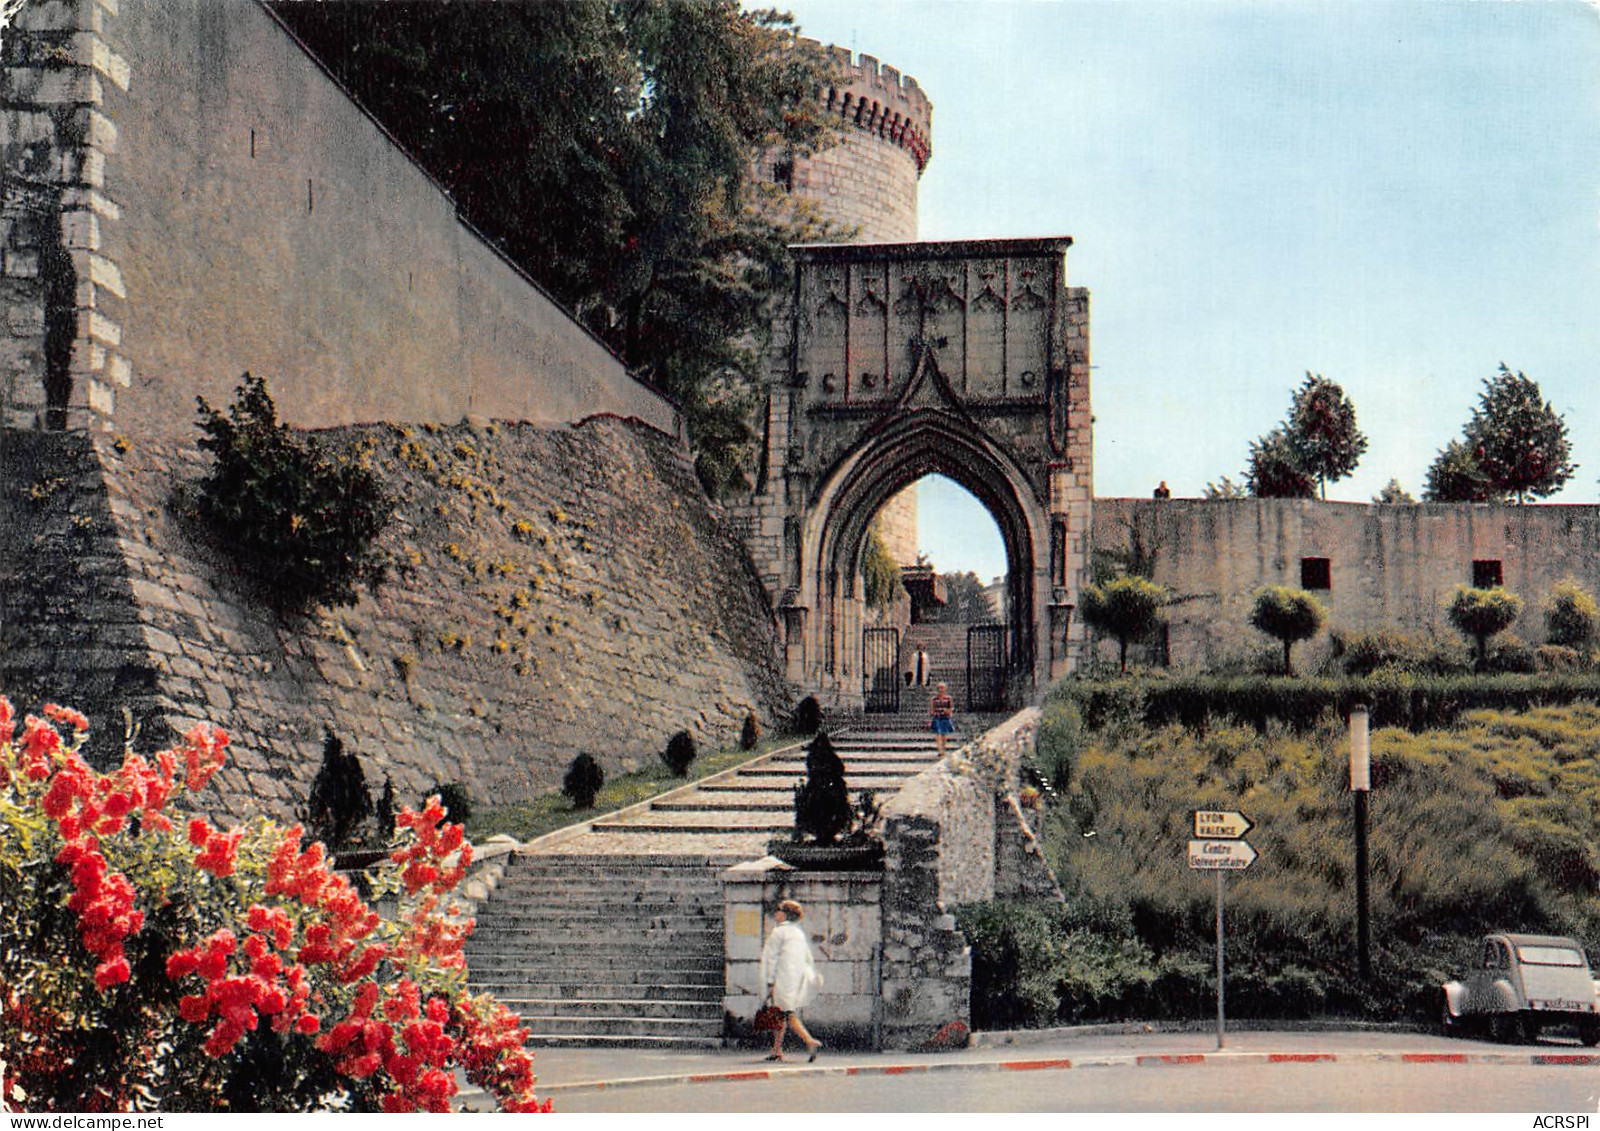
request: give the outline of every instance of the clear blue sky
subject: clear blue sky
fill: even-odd
[[[1595,502],[1600,471],[1600,13],[1577,1],[1447,3],[951,2],[800,0],[787,4],[806,34],[871,54],[917,78],[934,103],[932,160],[920,184],[920,239],[1071,234],[1070,279],[1091,289],[1096,494],[1145,495],[1163,478],[1180,497],[1243,468],[1249,443],[1285,416],[1291,391],[1309,368],[1345,386],[1371,443],[1355,476],[1330,486],[1330,498],[1366,500],[1393,477],[1419,495],[1427,465],[1467,419],[1481,385],[1502,361],[1533,376],[1570,425],[1579,472],[1555,502]],[[923,546],[941,569],[974,569],[987,579],[1004,567],[990,519],[963,511],[936,488],[924,490]]]

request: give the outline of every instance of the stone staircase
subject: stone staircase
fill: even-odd
[[[967,624],[915,624],[907,627],[901,635],[899,668],[903,672],[910,669],[914,655],[919,649],[929,655],[929,682],[927,686],[901,687],[899,715],[921,720],[926,725],[929,703],[938,682],[945,682],[959,712],[965,711],[967,703]]]
[[[724,930],[721,873],[732,864],[764,856],[769,838],[792,829],[793,786],[804,771],[805,751],[799,748],[765,757],[654,802],[593,822],[586,833],[519,851],[489,903],[481,907],[467,954],[472,989],[489,992],[521,1015],[535,1045],[683,1048],[720,1046],[723,1030]],[[855,733],[834,737],[853,794],[871,788],[883,800],[937,759],[931,733]]]

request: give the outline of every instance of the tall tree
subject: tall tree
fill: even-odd
[[[997,624],[999,619],[985,592],[985,585],[974,571],[945,573],[940,575],[947,602],[942,607],[929,608],[925,614],[926,623],[949,624]]]
[[[780,13],[742,11],[734,0],[607,0],[452,2],[433,0],[356,0],[341,4],[274,3],[274,9],[455,196],[464,215],[570,308],[640,375],[677,399],[685,409],[701,478],[713,492],[745,482],[754,447],[749,419],[765,388],[757,357],[779,281],[787,271],[787,244],[842,235],[792,196],[753,183],[752,159],[775,148],[810,153],[834,138],[814,91],[828,84],[832,63],[820,49],[796,38]]]
[[[1520,504],[1528,497],[1543,498],[1560,489],[1574,473],[1566,422],[1542,396],[1538,384],[1520,371],[1514,373],[1502,363],[1497,374],[1486,379],[1478,404],[1466,428],[1466,439],[1482,472],[1496,489],[1514,495]]]
[[[1479,464],[1471,447],[1464,440],[1451,440],[1437,455],[1426,476],[1423,494],[1425,502],[1497,502],[1503,500],[1503,493],[1495,489]]]
[[[1374,504],[1387,505],[1414,505],[1417,500],[1407,491],[1403,488],[1397,479],[1392,477],[1380,492],[1371,499]]]
[[[1321,497],[1325,500],[1327,481],[1343,479],[1354,470],[1367,447],[1367,437],[1358,429],[1353,405],[1341,387],[1318,374],[1307,372],[1305,380],[1295,393],[1284,431],[1294,463],[1304,474],[1317,480]]]
[[[1297,459],[1284,427],[1280,426],[1252,443],[1244,477],[1251,496],[1267,498],[1312,498],[1316,494],[1313,478],[1303,470]]]

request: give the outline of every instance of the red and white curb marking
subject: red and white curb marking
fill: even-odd
[[[986,1061],[956,1061],[854,1065],[809,1065],[768,1069],[764,1068],[673,1074],[557,1084],[539,1084],[536,1089],[541,1096],[645,1087],[778,1080],[818,1076],[863,1077],[955,1072],[984,1073],[1139,1067],[1173,1067],[1243,1063],[1251,1064],[1374,1063],[1600,1067],[1600,1053],[1424,1052],[1378,1051],[1346,1053],[1219,1052],[1168,1054],[1134,1054]]]

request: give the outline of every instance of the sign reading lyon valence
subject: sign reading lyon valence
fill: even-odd
[[[1243,870],[1251,866],[1258,854],[1245,840],[1189,840],[1188,845],[1188,864],[1191,869],[1204,870]]]
[[[1253,827],[1253,823],[1241,812],[1232,811],[1197,810],[1194,813],[1194,836],[1203,839],[1240,839]]]

